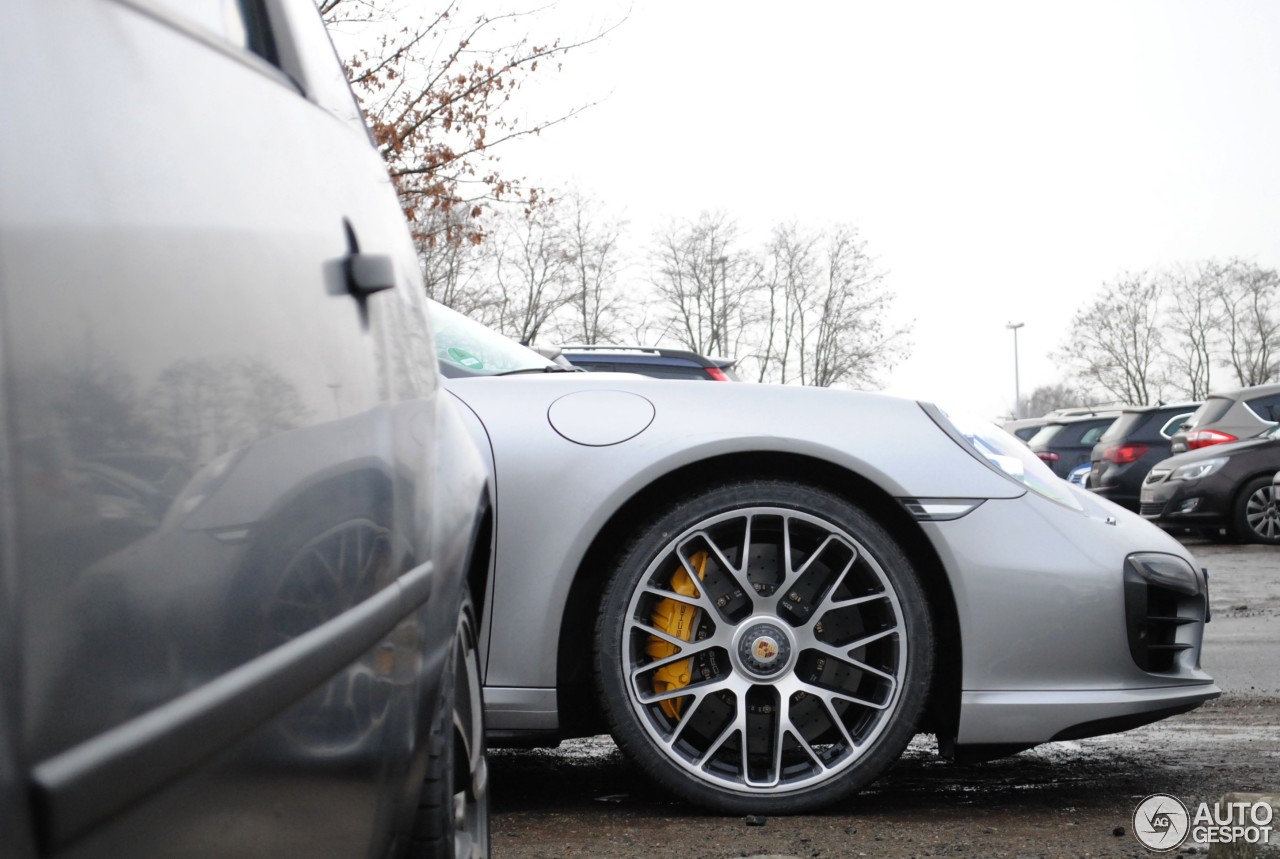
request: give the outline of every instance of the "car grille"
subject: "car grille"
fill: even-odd
[[[1147,517],[1157,517],[1162,513],[1164,504],[1160,503],[1141,503],[1139,511],[1140,515]]]
[[[1170,473],[1171,469],[1151,469],[1144,480],[1144,483],[1149,484],[1157,483],[1165,478]]]

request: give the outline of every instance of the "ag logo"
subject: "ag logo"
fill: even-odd
[[[1183,844],[1188,837],[1190,820],[1186,806],[1177,798],[1164,794],[1154,794],[1144,799],[1136,808],[1132,822],[1135,835],[1144,846],[1156,852],[1166,852],[1175,850]]]

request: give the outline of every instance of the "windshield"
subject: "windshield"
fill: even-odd
[[[556,364],[530,349],[521,345],[477,322],[433,300],[428,300],[430,315],[441,373],[447,377],[500,375],[505,373],[526,372],[548,372],[560,369]]]

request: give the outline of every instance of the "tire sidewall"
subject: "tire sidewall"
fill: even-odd
[[[478,640],[478,628],[469,588],[463,588],[456,614],[455,632],[442,676],[437,710],[429,738],[428,764],[414,821],[412,837],[407,855],[413,859],[470,859],[456,856],[455,839],[454,779],[459,766],[467,763],[457,759],[459,751],[455,744],[454,712],[460,696],[468,696],[469,675],[462,664],[468,651],[475,651]],[[477,802],[480,827],[479,843],[473,851],[485,857],[490,853],[489,800],[487,791]],[[482,725],[475,741],[480,744],[480,753],[483,759],[485,738]]]
[[[1273,491],[1273,477],[1258,476],[1248,481],[1237,496],[1234,507],[1234,515],[1235,531],[1243,541],[1273,545],[1280,544],[1280,537],[1269,538],[1257,532],[1249,523],[1247,519],[1247,510],[1249,499],[1262,488]]]
[[[727,813],[799,813],[829,804],[870,783],[895,762],[914,735],[926,701],[933,663],[933,627],[922,588],[903,551],[885,529],[860,507],[827,491],[803,484],[770,480],[756,480],[726,484],[685,499],[638,531],[636,537],[621,553],[605,592],[597,622],[595,671],[598,691],[615,740],[636,764],[664,788],[695,803]],[[627,615],[635,588],[646,574],[655,558],[678,536],[702,520],[755,505],[785,508],[819,517],[852,537],[877,563],[896,592],[907,649],[904,674],[890,720],[855,763],[827,781],[790,791],[748,793],[697,780],[668,759],[663,751],[654,743],[633,708],[623,676],[622,651]]]

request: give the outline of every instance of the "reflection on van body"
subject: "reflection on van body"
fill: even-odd
[[[342,75],[312,0],[254,0],[222,5],[248,29],[269,27],[276,53],[228,42],[174,4],[134,4],[117,0],[17,1],[0,29],[0,68],[31,83],[0,94],[7,132],[0,136],[0,665],[0,856],[398,856],[421,814],[487,850],[483,795],[481,758],[453,781],[453,709],[473,695],[457,665],[476,662],[470,558],[488,548],[486,472],[438,380],[417,259],[394,192],[346,88],[328,85]],[[352,289],[352,260],[378,257],[395,279],[373,294]],[[457,789],[467,815],[455,825],[452,794],[419,811],[427,779],[444,773],[437,791]],[[49,133],[76,116],[77,133]],[[458,741],[475,748],[474,725]]]

